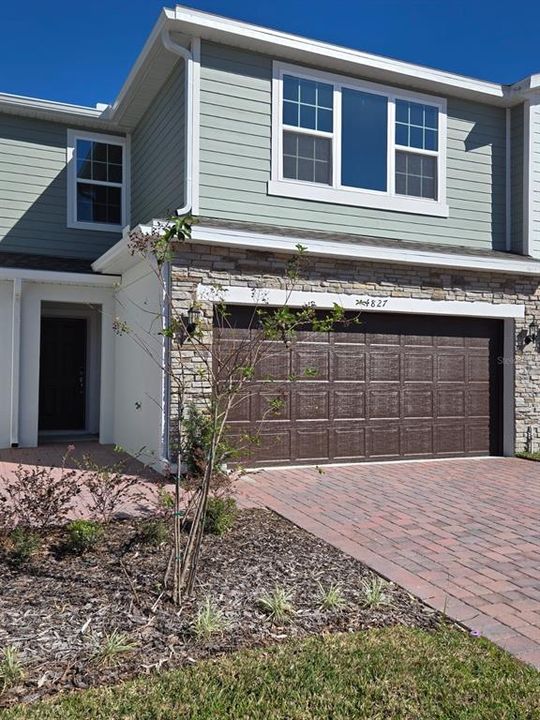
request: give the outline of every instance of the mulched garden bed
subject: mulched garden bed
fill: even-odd
[[[397,586],[388,585],[389,604],[375,609],[365,608],[360,580],[377,577],[362,564],[273,513],[262,510],[244,510],[239,515],[233,530],[221,537],[207,536],[204,542],[196,595],[178,611],[161,591],[168,554],[168,548],[137,544],[137,522],[121,521],[108,526],[101,548],[81,556],[62,553],[62,530],[47,534],[46,548],[28,564],[16,569],[0,554],[0,648],[15,645],[25,666],[24,682],[0,696],[0,705],[32,701],[67,690],[111,683],[139,674],[195,662],[202,658],[250,646],[270,644],[292,637],[336,631],[349,631],[400,624],[433,630],[441,623],[442,617]],[[281,627],[270,622],[257,604],[262,594],[278,586],[293,592],[294,616]],[[196,639],[192,622],[199,607],[208,596],[227,618],[227,630],[206,640]],[[95,659],[95,646],[114,629],[129,634],[138,649],[117,658],[117,663],[107,666]],[[325,587],[340,582],[347,604],[344,609],[329,611],[320,609],[319,580]]]

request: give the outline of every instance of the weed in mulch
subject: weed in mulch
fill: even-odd
[[[168,544],[139,543],[140,522],[116,521],[109,524],[103,540],[88,553],[59,555],[56,550],[65,540],[65,529],[51,531],[39,553],[39,560],[16,568],[0,555],[0,648],[14,646],[26,675],[0,697],[0,705],[43,698],[65,690],[114,683],[141,673],[175,666],[245,647],[267,645],[283,639],[324,632],[357,630],[400,624],[428,629],[440,626],[440,616],[396,586],[388,583],[383,588],[389,602],[374,609],[366,606],[362,581],[373,582],[376,576],[364,565],[271,512],[259,510],[239,511],[235,524],[225,536],[207,535],[203,544],[200,575],[194,596],[184,603],[180,613],[170,602],[162,584],[169,555]],[[261,596],[279,587],[294,594],[294,611],[282,627],[268,620],[259,603]],[[115,627],[121,641],[112,645],[130,645],[129,651],[116,653],[113,663],[92,662],[95,651],[94,638],[107,638]],[[194,624],[207,598],[212,598],[210,618],[226,619],[219,631],[195,633]],[[321,585],[326,589],[339,586],[340,601],[333,607],[321,608]]]

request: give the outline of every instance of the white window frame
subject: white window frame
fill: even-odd
[[[129,223],[130,203],[130,148],[129,137],[104,134],[72,129],[67,129],[67,150],[66,154],[67,170],[67,227],[77,229],[121,233],[123,228]],[[76,154],[76,145],[78,140],[85,140],[110,144],[120,145],[122,149],[123,164],[122,171],[122,183],[118,184],[102,181],[90,181],[90,184],[121,187],[121,223],[117,225],[104,223],[81,221],[77,219],[77,181],[86,182],[82,179],[77,179]]]
[[[449,213],[446,196],[447,118],[447,104],[445,98],[407,91],[282,62],[274,60],[273,67],[272,96],[272,146],[271,177],[267,188],[269,194],[299,199],[441,217],[448,217]],[[387,190],[383,191],[353,188],[341,185],[341,89],[352,89],[382,95],[388,99]],[[331,133],[284,125],[282,121],[283,91],[283,75],[288,75],[333,85],[333,132]],[[290,179],[283,176],[283,130],[298,133],[303,133],[314,136],[330,138],[332,146],[332,185]],[[432,151],[397,145],[395,141],[395,103],[398,99],[433,106],[438,109],[438,151]],[[396,150],[437,157],[437,200],[395,194],[395,164]]]

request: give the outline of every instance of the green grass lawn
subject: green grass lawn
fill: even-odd
[[[522,664],[485,640],[471,637],[461,631],[444,629],[434,633],[396,627],[346,635],[319,636],[262,650],[242,652],[159,675],[147,676],[120,686],[83,692],[63,697],[55,702],[15,708],[0,714],[3,720],[103,720],[217,720],[224,718],[239,720],[342,720],[346,719],[393,720],[537,720],[540,716],[540,673]]]
[[[536,461],[540,461],[540,452],[536,451],[537,452],[533,452],[523,451],[524,452],[520,452],[516,453],[516,457],[523,459],[531,460]]]

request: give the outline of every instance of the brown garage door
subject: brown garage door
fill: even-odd
[[[362,313],[360,325],[350,324],[328,333],[301,331],[290,348],[274,342],[257,367],[246,396],[231,413],[228,431],[237,444],[246,447],[246,434],[258,439],[250,444],[243,460],[250,466],[342,462],[499,454],[501,446],[501,411],[502,383],[500,362],[502,330],[501,322],[479,319]],[[214,337],[221,360],[226,361],[254,332],[253,310],[230,307],[226,326],[215,320]],[[279,398],[279,408],[272,400]]]

